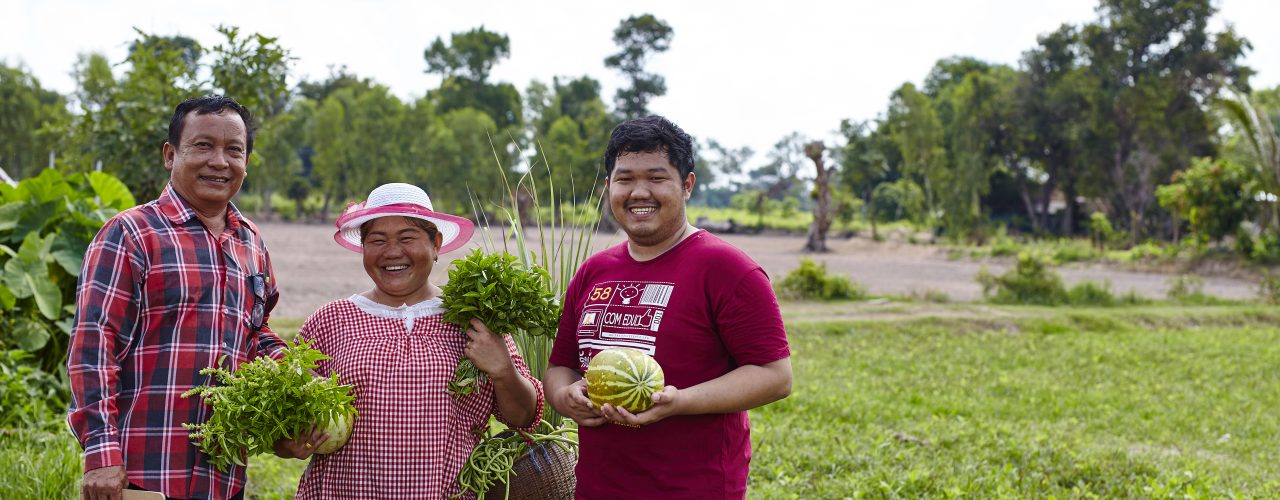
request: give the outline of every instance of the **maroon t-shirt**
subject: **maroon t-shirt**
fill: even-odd
[[[761,365],[789,357],[789,349],[776,297],[762,268],[738,249],[701,230],[652,261],[638,262],[629,255],[625,242],[594,255],[583,264],[569,286],[550,364],[584,371],[594,354],[609,347],[631,347],[650,353],[663,368],[666,383],[682,389],[719,377],[744,364]],[[577,467],[577,497],[590,499],[645,498],[679,499],[744,498],[751,451],[747,411],[723,414],[672,417],[637,429],[612,424],[580,428],[580,455]]]

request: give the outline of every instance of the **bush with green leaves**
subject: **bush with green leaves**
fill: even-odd
[[[1275,305],[1280,305],[1280,273],[1274,273],[1269,270],[1264,270],[1258,284],[1258,295],[1260,300],[1265,303]]]
[[[64,175],[55,169],[46,169],[38,176],[22,180],[15,186],[0,183],[0,285],[0,350],[17,349],[35,354],[30,361],[49,373],[59,373],[65,363],[67,345],[72,326],[77,279],[90,241],[107,220],[120,211],[135,205],[134,198],[124,184],[111,175],[98,172]]]
[[[68,386],[55,375],[35,367],[27,362],[33,355],[23,350],[0,351],[0,429],[39,429],[54,430],[62,426],[69,394]]]
[[[984,296],[995,303],[1011,304],[1058,305],[1068,302],[1067,291],[1060,276],[1049,268],[1049,261],[1046,257],[1026,252],[1019,254],[1016,266],[1004,274],[997,276],[989,272],[985,266],[981,268],[976,278],[983,287]]]
[[[1113,306],[1117,304],[1117,299],[1111,291],[1109,282],[1100,283],[1092,281],[1083,281],[1071,287],[1067,292],[1067,302],[1073,305],[1098,306]]]
[[[846,277],[837,275],[828,275],[826,264],[817,262],[808,258],[802,258],[799,267],[793,270],[776,285],[778,294],[784,298],[795,300],[856,300],[865,297],[865,291]]]

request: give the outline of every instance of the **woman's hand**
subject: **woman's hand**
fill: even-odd
[[[316,448],[322,443],[328,440],[329,435],[317,426],[313,425],[308,431],[301,432],[292,439],[280,439],[273,444],[273,451],[278,457],[285,458],[293,458],[305,460],[311,456]]]
[[[483,322],[477,319],[470,319],[470,327],[464,331],[466,338],[463,354],[480,370],[486,373],[491,380],[501,380],[517,376],[515,365],[512,361],[504,337],[491,332]]]

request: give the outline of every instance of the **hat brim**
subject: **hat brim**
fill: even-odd
[[[464,218],[432,211],[416,205],[402,204],[389,205],[371,208],[362,208],[363,204],[353,207],[340,216],[336,222],[337,230],[334,235],[334,241],[346,249],[359,253],[363,252],[359,227],[366,222],[380,217],[393,216],[411,217],[430,221],[436,226],[442,236],[442,243],[439,253],[447,253],[457,249],[469,242],[474,232],[474,224],[469,220]]]

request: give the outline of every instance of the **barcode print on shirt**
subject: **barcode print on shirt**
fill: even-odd
[[[640,305],[649,305],[661,307],[666,307],[674,287],[669,284],[647,284],[639,302]]]

